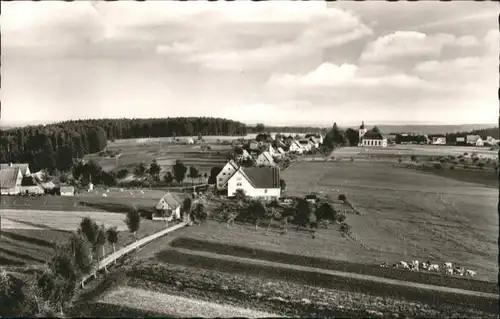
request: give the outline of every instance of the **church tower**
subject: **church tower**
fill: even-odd
[[[361,146],[362,144],[362,139],[365,134],[366,134],[367,130],[365,127],[364,122],[364,120],[359,128],[359,142],[358,146]]]

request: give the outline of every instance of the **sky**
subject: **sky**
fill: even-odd
[[[449,2],[320,2],[278,2],[204,2],[130,1],[108,2],[87,1],[67,2],[46,1],[38,2],[3,2],[0,24],[2,34],[1,125],[31,122],[47,122],[83,118],[207,116],[228,118],[250,124],[261,123],[268,125],[351,125],[364,121],[368,124],[411,124],[415,123],[458,124],[497,123],[499,111],[498,93],[499,42],[498,15],[500,11],[498,3],[465,1]]]

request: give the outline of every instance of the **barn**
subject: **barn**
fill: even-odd
[[[181,218],[181,204],[179,200],[174,197],[171,193],[166,193],[159,201],[155,207],[156,212],[153,216],[153,220],[165,220],[170,221]],[[166,215],[166,218],[162,217]]]

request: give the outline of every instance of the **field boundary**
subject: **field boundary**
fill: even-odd
[[[498,295],[445,287],[439,287],[421,284],[411,283],[388,279],[316,268],[285,264],[261,260],[223,255],[205,252],[193,251],[185,249],[175,248],[160,252],[156,257],[161,261],[191,267],[206,269],[216,269],[223,272],[234,273],[245,273],[251,276],[275,278],[282,280],[288,280],[311,286],[368,294],[376,296],[419,301],[435,306],[468,304],[472,308],[492,313],[498,313]]]
[[[180,237],[173,240],[170,244],[170,247],[210,253],[216,253],[228,256],[280,263],[297,266],[312,267],[316,269],[328,270],[394,280],[405,282],[435,286],[453,289],[459,289],[483,293],[498,294],[498,286],[496,283],[456,277],[446,277],[440,274],[407,271],[407,270],[388,268],[383,268],[377,265],[372,265],[322,258],[297,255],[281,252],[227,244],[210,241],[199,240],[186,237]]]

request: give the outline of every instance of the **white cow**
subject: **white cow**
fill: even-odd
[[[461,267],[455,267],[454,272],[454,273],[458,275],[463,276],[465,272],[465,269]]]
[[[102,194],[102,197],[107,197],[107,194]]]
[[[451,262],[445,262],[444,265],[446,269],[452,269],[453,266]]]
[[[474,271],[470,270],[466,270],[466,275],[472,277],[474,277],[477,273]]]
[[[439,272],[439,265],[435,264],[430,264],[428,270],[430,271],[434,271]]]
[[[124,192],[124,189],[122,188],[121,187],[120,192]]]
[[[404,261],[400,261],[399,264],[402,268],[407,269],[409,269],[409,267],[408,263]]]

